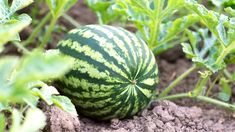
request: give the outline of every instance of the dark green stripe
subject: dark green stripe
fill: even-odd
[[[136,104],[134,103],[136,98],[136,96],[135,98],[133,94],[132,97],[130,99],[129,104],[131,105],[129,109],[126,113],[127,117],[133,116],[130,114],[132,113],[134,108]],[[139,99],[139,101],[140,101],[140,100]],[[137,100],[137,102],[138,102],[138,101]]]
[[[103,30],[98,30],[88,26],[86,28],[93,32],[94,33],[105,38],[106,38],[107,42],[108,42],[112,44],[114,44],[114,49],[118,54],[119,56],[125,60],[125,63],[129,69],[130,70],[129,66],[130,67],[131,66],[130,61],[128,61],[124,55],[125,54],[121,48],[117,45],[116,44],[114,40],[109,38],[109,36],[108,36],[103,32],[101,31]],[[128,76],[128,78],[131,78],[131,76],[129,72],[121,65],[118,66],[123,68],[122,69]],[[120,39],[118,39],[122,41],[125,46],[126,42]],[[101,27],[106,29],[105,26],[101,26]],[[111,31],[110,31],[110,32],[114,33]],[[110,30],[109,28],[108,30]],[[114,35],[116,35],[115,33]],[[92,37],[91,39],[93,39]],[[128,48],[127,50],[129,50]]]
[[[97,101],[101,101],[109,98],[111,97],[114,101],[117,95],[119,95],[121,92],[120,91],[125,88],[125,87],[124,83],[123,85],[117,86],[113,86],[113,87],[112,91],[109,91],[110,94],[111,92],[113,93],[104,97],[93,97],[89,98],[83,97],[77,97],[76,96],[77,100],[81,100],[85,102],[87,102],[94,103],[94,105]],[[108,91],[104,91],[100,90],[100,92],[108,93],[106,92]],[[77,91],[70,90],[73,91],[75,94]],[[103,108],[107,107],[105,106],[103,107],[101,108]],[[78,92],[78,93],[82,94],[79,92]],[[90,109],[93,110],[95,109]],[[119,92],[119,94],[117,93]]]
[[[131,66],[130,64],[129,66],[131,70],[130,69],[131,73],[131,77],[135,76],[134,75],[134,73],[136,66],[136,64],[134,60],[133,53],[136,51],[132,51],[130,47],[130,44],[128,44],[124,41],[124,37],[119,34],[113,29],[108,26],[102,26],[105,28],[108,30],[109,30],[122,41],[123,41],[124,45],[128,52],[128,55],[130,59],[127,59],[131,61],[130,62]]]
[[[141,71],[140,71],[136,77],[136,79],[140,80],[138,79],[143,76],[145,73],[146,72],[148,72],[147,69],[150,65],[152,63],[151,60],[152,60],[150,54],[151,56],[151,52],[149,52],[149,56],[146,64],[145,63],[145,67],[143,67]],[[142,59],[144,59],[143,57]],[[154,64],[154,66],[155,66],[155,65]]]
[[[100,53],[107,62],[112,62],[128,76],[130,76],[126,69],[122,66],[124,65],[119,64],[116,58],[113,57],[108,54],[107,51],[104,50],[104,47],[101,46],[97,40],[91,37],[92,38],[85,38],[77,34],[69,34],[67,37],[67,39],[71,39],[70,40],[78,42],[81,46],[87,45],[88,46],[93,50]],[[90,31],[99,36],[100,36],[99,32],[97,32],[98,30],[91,29]],[[115,43],[110,43],[113,44]],[[114,46],[116,46],[115,44]],[[124,59],[125,61],[125,58]]]
[[[150,71],[145,74],[142,74],[142,76],[138,78],[138,80],[140,83],[143,79],[144,80],[148,78],[151,78],[156,77],[157,79],[157,75],[155,74],[157,69],[157,67],[155,64]]]
[[[130,93],[126,92],[125,92],[122,97],[122,98],[117,101],[121,101],[121,103],[119,105],[112,108],[112,106],[109,106],[113,109],[111,111],[105,114],[106,118],[109,118],[109,116],[112,116],[114,112],[115,114],[116,112],[116,111],[120,109],[125,108],[127,102],[129,102],[129,101],[132,96],[129,98],[125,98],[129,96],[127,95]],[[102,115],[98,115],[101,117],[102,117]]]
[[[134,48],[134,50],[132,54],[135,54],[136,58],[136,64],[137,64],[135,68],[134,69],[134,74],[133,75],[136,75],[138,71],[140,66],[141,66],[140,61],[140,59],[143,59],[142,57],[140,58],[138,52],[139,51],[138,47],[136,47],[134,43],[135,43],[134,40],[131,39],[133,37],[130,36],[130,32],[128,32],[125,30],[121,28],[119,28],[120,30],[124,32],[124,34],[127,34],[125,35],[129,37],[131,41],[133,43],[129,44],[132,48],[133,50]],[[131,76],[133,77],[130,79],[134,79],[135,76]],[[136,45],[138,45],[137,43]],[[134,36],[135,38],[135,35]]]
[[[151,61],[151,56],[148,56],[150,55],[146,52],[148,51],[145,51],[146,44],[142,41],[141,41],[139,37],[136,38],[138,39],[140,44],[141,44],[142,58],[139,58],[143,60],[141,65],[141,69],[139,73],[137,73],[136,78],[140,77],[138,76],[141,75],[146,71],[146,69],[150,63]]]
[[[139,107],[136,109],[140,110],[147,106],[147,105],[150,101],[150,98],[146,97],[145,94],[142,93],[139,89],[138,87],[137,89],[136,92],[137,90],[137,95],[138,99],[136,99],[141,101],[138,101],[139,105],[136,105]]]
[[[86,61],[87,63],[96,65],[98,70],[102,72],[106,70],[107,71],[111,74],[109,75],[112,76],[119,79],[121,80],[119,81],[128,82],[130,81],[125,77],[124,77],[111,69],[102,63],[92,59],[90,56],[86,56],[84,53],[80,53],[75,50],[70,48],[70,47],[66,45],[66,46],[59,45],[58,47],[62,53],[64,53],[71,56],[75,58],[77,58],[81,60]]]
[[[117,81],[116,83],[114,79],[114,82],[108,82],[107,79],[103,78],[105,79],[101,79],[93,78],[91,76],[90,77],[88,73],[82,73],[76,70],[72,70],[66,74],[66,78],[69,78],[70,76],[80,79],[84,79],[88,81],[90,83],[98,84],[111,85],[121,84],[121,83]]]
[[[113,101],[116,101],[114,102],[110,102],[105,104],[107,105],[100,107],[93,107],[93,106],[89,108],[83,108],[81,103],[80,106],[82,111],[82,109],[83,109],[87,111],[94,111],[94,110],[98,111],[100,110],[101,111],[109,106],[113,106],[116,102],[117,101],[121,100],[119,99],[124,97],[126,96],[122,95],[117,98],[117,96],[121,94],[121,92],[126,88],[124,87],[126,86],[123,85],[119,86],[113,89],[113,91],[114,93],[108,96],[107,95],[105,99],[107,99],[111,97]],[[79,97],[71,95],[72,96],[75,98],[77,99],[75,100],[80,100],[86,102],[94,103],[94,105],[97,101],[101,101],[104,100],[103,97],[97,98],[89,98]],[[98,108],[99,110],[95,110]]]
[[[153,85],[148,85],[143,83],[137,82],[137,84],[135,84],[144,89],[152,90],[155,90],[156,88],[156,83]],[[149,76],[149,78],[150,78],[150,77]]]

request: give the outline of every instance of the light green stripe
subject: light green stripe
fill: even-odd
[[[94,60],[99,61],[97,62],[103,63],[103,64],[111,69],[117,73],[121,75],[126,78],[128,78],[128,76],[123,72],[122,71],[120,68],[115,65],[114,65],[108,61],[109,60],[104,59],[103,55],[99,52],[96,51],[92,49],[87,45],[81,46],[81,44],[79,44],[79,43],[75,41],[71,42],[71,41],[72,40],[68,39],[61,42],[62,47],[63,46],[67,46],[66,45],[70,47],[72,49],[80,53],[84,53],[85,56],[88,56]]]
[[[130,45],[134,44],[132,43],[130,38],[127,36],[126,35],[123,31],[117,28],[110,26],[107,27],[110,28],[115,31],[122,37],[123,37],[124,40],[123,41],[129,45],[131,46],[129,46],[132,53],[133,53],[136,51],[132,48],[134,47]],[[137,63],[137,57],[134,55],[132,55],[135,63],[137,65],[136,61]]]
[[[114,44],[109,42],[109,40],[105,39],[97,34],[93,34],[93,37],[94,39],[99,41],[101,45],[108,54],[117,60],[120,65],[124,65],[123,66],[129,73],[130,71],[130,70],[125,61],[125,59],[128,59],[129,61],[128,53],[127,49],[125,47],[125,43],[116,36],[111,32],[105,28],[104,28],[101,26],[99,26],[89,25],[89,28],[94,29],[100,31],[106,35],[107,37],[115,42],[115,46]],[[122,58],[114,48],[116,46],[117,46],[125,53],[121,56],[125,56],[125,58]]]

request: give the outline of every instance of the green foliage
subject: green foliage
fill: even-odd
[[[46,2],[48,6],[53,17],[50,22],[50,24],[46,32],[40,45],[40,48],[43,49],[46,44],[47,44],[49,39],[50,39],[51,34],[55,26],[57,21],[62,14],[64,13],[78,1],[76,0],[62,0],[64,1],[60,0],[46,0]],[[32,38],[40,31],[40,27],[44,25],[45,24],[47,20],[43,21],[42,20],[42,24],[39,24],[39,28],[36,28],[34,33],[32,37],[30,37],[29,38],[29,40],[25,41],[28,43],[31,43],[32,39],[30,39],[30,38]],[[48,18],[49,20],[49,17]]]
[[[183,97],[187,97],[194,98],[225,107],[229,109],[235,110],[235,105],[224,103],[229,101],[232,95],[231,82],[234,82],[233,77],[227,70],[228,64],[235,62],[234,59],[235,44],[234,13],[235,12],[231,7],[225,8],[226,14],[220,11],[207,9],[204,5],[200,4],[195,0],[185,0],[184,6],[190,11],[195,15],[199,17],[199,23],[193,26],[189,29],[186,29],[185,33],[188,39],[188,42],[181,43],[183,51],[190,60],[194,63],[193,66],[180,76],[167,87],[160,95],[160,99],[173,99]],[[193,71],[199,68],[206,72],[200,72],[200,77],[198,81],[193,90],[187,93],[183,93],[170,96],[166,96],[181,80],[187,76]],[[219,92],[218,97],[221,101],[207,97],[218,80],[220,83],[221,91]],[[211,76],[215,76],[216,77],[213,81]],[[216,2],[217,6],[222,6],[217,3]],[[217,2],[219,1],[212,1]]]
[[[2,114],[0,114],[0,131],[3,132],[5,129],[5,121],[6,123],[4,115]]]
[[[52,96],[52,100],[54,104],[58,106],[60,108],[74,115],[77,115],[76,109],[75,109],[74,105],[70,105],[72,104],[71,100],[67,97],[63,96]]]
[[[222,14],[218,14],[218,13],[211,10],[206,9],[203,5],[198,4],[196,1],[192,0],[187,0],[186,4],[188,9],[199,15],[202,21],[212,34],[210,38],[209,33],[208,31],[204,32],[204,34],[202,30],[198,30],[199,32],[194,32],[188,31],[187,33],[191,44],[183,44],[183,49],[186,54],[191,57],[194,62],[197,62],[206,67],[210,70],[214,72],[216,72],[226,67],[224,60],[231,52],[234,48],[235,40],[234,36],[235,34],[235,30],[225,26],[232,24],[230,20],[229,21],[229,17]],[[204,42],[204,47],[199,52],[199,45],[198,45],[200,41],[198,37],[200,32],[201,31],[202,39],[205,43]]]
[[[218,8],[223,8],[230,7],[235,8],[235,1],[233,0],[210,0],[212,3],[213,4]]]
[[[71,65],[71,61],[67,61],[69,60],[58,55],[46,55],[46,56],[41,52],[35,51],[19,60],[20,59],[15,57],[9,58],[9,57],[1,59],[0,62],[1,70],[0,68],[0,73],[2,73],[0,80],[4,85],[0,88],[0,101],[2,102],[6,102],[10,99],[13,102],[19,102],[23,101],[22,98],[27,97],[29,88],[27,87],[28,83],[33,82],[39,80],[48,80],[59,76],[66,72],[70,67]]]
[[[230,86],[229,81],[225,78],[221,78],[220,81],[221,92],[218,94],[218,98],[222,100],[223,101],[229,101],[232,95],[232,88]]]
[[[110,22],[114,22],[118,20],[118,19],[122,19],[124,18],[120,16],[122,16],[120,12],[114,11],[111,7],[113,3],[114,5],[115,0],[86,0],[86,2],[91,9],[95,12],[98,18],[100,24],[109,24]]]
[[[58,18],[77,2],[77,0],[62,0],[64,1],[58,0],[46,0],[46,2],[50,10],[53,17],[58,19]]]
[[[136,0],[138,1],[130,0],[116,0],[116,2],[114,6],[113,4],[113,9],[117,11],[122,12],[126,14],[127,18],[135,24],[139,31],[141,35],[155,54],[159,54],[175,46],[177,44],[173,43],[170,43],[179,40],[177,35],[178,35],[186,29],[197,22],[199,19],[196,15],[181,16],[174,20],[170,19],[173,14],[177,11],[181,10],[183,8],[184,4],[184,0],[176,0],[178,1],[171,0],[165,1],[167,0],[158,0],[154,1],[148,0]]]
[[[22,56],[16,56],[2,55],[0,62],[0,84],[1,82],[0,91],[0,131],[4,131],[6,130],[12,132],[35,132],[44,127],[46,122],[46,118],[42,111],[36,107],[40,99],[44,100],[49,105],[54,104],[62,108],[62,109],[75,115],[77,114],[75,108],[71,102],[67,97],[60,96],[57,90],[48,84],[53,80],[58,78],[67,72],[71,68],[73,61],[65,56],[60,54],[57,50],[50,50],[44,53],[39,47],[30,51],[24,47],[20,41],[19,33],[30,24],[32,20],[30,16],[24,13],[22,14],[16,14],[16,12],[26,7],[34,1],[30,0],[15,0],[11,1],[3,0],[0,3],[0,47],[1,51],[5,49],[3,45],[7,43],[14,43],[19,49],[24,51]],[[77,1],[67,0],[65,1],[47,1],[50,6],[55,21]],[[11,124],[7,122],[11,120]]]
[[[186,40],[178,39],[181,33],[199,20],[198,16],[190,14],[186,15],[179,15],[176,19],[172,19],[174,14],[178,11],[183,10],[184,0],[176,0],[178,1],[170,0],[112,0],[108,1],[102,0],[87,0],[88,5],[92,10],[96,12],[97,15],[100,20],[100,23],[108,23],[112,20],[117,20],[112,18],[124,18],[119,20],[119,22],[124,19],[133,22],[135,26],[138,30],[137,34],[144,39],[155,54],[159,54],[173,47],[181,42]],[[176,40],[179,43],[175,43]]]
[[[2,45],[9,41],[16,40],[20,40],[18,33],[19,32],[24,28],[28,26],[31,22],[31,18],[26,14],[15,15],[14,13],[19,10],[27,6],[33,2],[32,0],[13,0],[12,4],[10,7],[8,4],[8,0],[4,0],[0,1],[0,36],[5,36],[0,38],[0,50],[4,50],[3,49]]]

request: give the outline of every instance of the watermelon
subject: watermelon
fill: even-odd
[[[58,48],[61,53],[72,58],[74,62],[73,67],[68,73],[57,82],[59,89],[62,93],[70,98],[77,108],[79,113],[89,117],[101,120],[106,120],[114,118],[123,118],[132,116],[145,108],[156,94],[156,87],[158,83],[158,70],[154,56],[143,40],[137,37],[132,33],[122,28],[104,25],[87,25],[70,31],[63,40],[58,43]]]

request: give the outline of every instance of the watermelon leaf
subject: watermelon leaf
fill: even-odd
[[[6,126],[5,122],[6,124],[5,118],[3,114],[0,114],[0,131],[3,132],[5,131],[5,124]]]
[[[40,80],[44,80],[49,79],[56,78],[62,75],[71,68],[72,64],[73,63],[71,59],[69,59],[66,57],[56,53],[49,52],[44,55],[39,51],[35,51],[29,56],[25,56],[20,64],[21,68],[19,68],[19,72],[16,75],[14,79],[18,82],[17,83],[23,84],[26,82],[31,82]]]
[[[191,15],[184,16],[180,18],[175,19],[174,21],[170,21],[164,24],[162,24],[162,29],[160,33],[160,39],[159,44],[152,48],[152,50],[154,53],[155,54],[159,54],[173,47],[178,43],[173,44],[169,42],[174,42],[178,37],[178,35],[200,20],[198,15],[193,14],[189,14]]]
[[[16,41],[20,40],[15,38],[19,38],[18,35],[19,32],[26,27],[31,23],[31,18],[26,14],[22,14],[18,16],[13,19],[7,21],[9,22],[2,24],[0,24],[0,35],[5,37],[1,37],[0,42],[0,46],[4,44],[9,41],[18,40]]]
[[[235,50],[235,30],[229,26],[234,25],[233,21],[231,21],[229,17],[211,10],[206,9],[203,5],[199,4],[194,0],[186,0],[185,4],[188,9],[192,11],[199,16],[204,24],[206,25],[210,32],[205,32],[200,33],[204,41],[205,41],[203,49],[199,51],[198,49],[200,49],[199,43],[200,41],[196,42],[198,43],[196,47],[192,47],[194,50],[195,57],[191,59],[195,62],[198,62],[213,72],[217,72],[219,70],[223,69],[226,65],[227,61],[226,61],[228,56]],[[206,41],[206,39],[210,33],[212,33],[211,38],[211,40],[207,39]],[[192,36],[192,33],[188,32],[187,31],[188,36]],[[188,51],[189,50],[185,50],[187,48],[184,43],[184,50]],[[210,43],[206,43],[207,40]],[[192,44],[191,46],[195,45],[196,44]],[[206,55],[208,56],[203,56]]]
[[[63,110],[73,115],[77,115],[76,116],[78,115],[74,105],[73,104],[69,98],[64,96],[52,96],[52,100],[54,104]]]
[[[86,2],[91,9],[96,13],[100,24],[107,24],[116,20],[119,18],[122,18],[120,13],[118,11],[114,11],[112,8],[112,4],[113,5],[115,1],[113,0],[108,0],[110,1],[104,0],[86,0]],[[113,19],[110,19],[111,18]]]
[[[46,2],[49,8],[51,13],[53,16],[53,17],[58,18],[72,6],[78,1],[76,0],[62,0],[64,1],[60,0],[46,0]]]
[[[13,0],[11,6],[8,5],[8,0],[3,0],[1,1],[0,2],[0,35],[5,37],[1,37],[0,42],[0,50],[2,49],[2,45],[9,41],[15,40],[19,41],[19,37],[18,33],[23,29],[28,26],[31,22],[31,18],[26,14],[21,14],[17,16],[13,14],[17,11],[27,6],[33,2],[33,0]]]
[[[38,89],[39,88],[34,88],[33,91],[34,95],[38,96],[39,97],[49,105],[52,105],[53,103],[52,99],[52,95],[56,94],[60,94],[59,93],[53,86],[49,86],[45,84],[42,88]]]
[[[189,58],[199,66],[202,66],[208,68],[210,71],[215,72],[216,72],[221,69],[226,65],[223,63],[216,65],[215,64],[219,55],[221,47],[219,46],[221,45],[216,44],[216,39],[214,35],[209,36],[209,32],[208,29],[199,29],[198,32],[187,30],[186,33],[188,36],[190,44],[188,43],[182,43],[183,51],[187,56]],[[203,46],[199,46],[200,42],[204,42]]]

